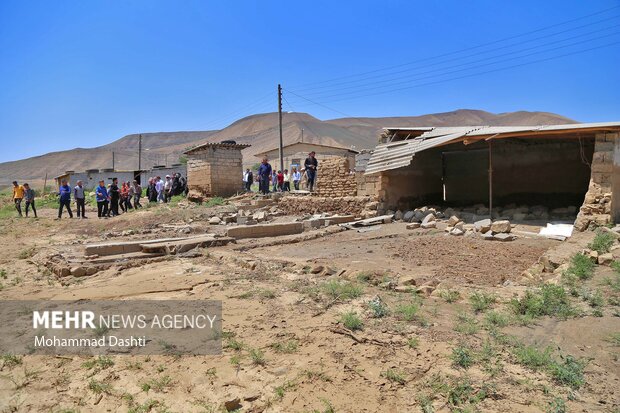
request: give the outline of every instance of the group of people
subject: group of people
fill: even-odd
[[[166,175],[164,180],[159,176],[149,178],[146,193],[149,202],[158,202],[165,203],[169,202],[172,197],[178,195],[187,195],[188,188],[186,179],[179,173],[176,173],[172,175],[174,176]]]
[[[17,181],[13,181],[13,194],[12,198],[19,215],[21,217],[23,216],[22,209],[22,202],[25,202],[25,214],[27,218],[31,207],[36,219],[37,215],[35,204],[35,191],[30,187],[28,183],[24,183],[23,185],[19,185]]]
[[[107,218],[119,215],[121,212],[128,212],[133,209],[142,208],[140,201],[143,194],[143,188],[137,180],[123,182],[119,185],[118,178],[112,178],[111,184],[106,185],[104,180],[100,180],[94,191],[97,208],[97,218]],[[187,195],[187,181],[179,172],[172,176],[167,175],[164,182],[159,176],[150,178],[146,192],[149,202],[169,202],[173,195]],[[85,189],[80,179],[72,189],[67,180],[63,179],[58,189],[59,205],[57,219],[61,219],[65,208],[70,218],[73,218],[72,199],[74,200],[78,218],[86,219],[86,198]],[[27,218],[31,209],[36,219],[37,215],[35,203],[35,191],[26,183],[21,185],[13,181],[13,201],[20,218],[25,214]],[[25,201],[25,212],[21,207]]]
[[[302,177],[305,176],[307,189],[312,192],[314,189],[318,164],[316,157],[316,152],[310,152],[304,163],[304,168],[299,170],[294,166],[290,172],[288,169],[274,171],[269,163],[267,157],[264,157],[258,169],[257,175],[257,180],[259,184],[259,192],[265,194],[270,193],[270,187],[272,192],[283,192],[291,190],[291,180],[293,183],[295,190],[299,190]],[[248,168],[243,175],[243,184],[246,191],[251,191],[251,185],[254,180],[252,171]]]

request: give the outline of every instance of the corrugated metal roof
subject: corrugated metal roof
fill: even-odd
[[[620,130],[620,122],[600,122],[598,123],[587,123],[556,125],[522,126],[474,126],[452,127],[383,128],[390,133],[400,132],[414,134],[418,132],[422,132],[419,136],[409,139],[378,145],[368,163],[365,174],[371,174],[388,170],[401,168],[410,164],[415,154],[424,150],[469,137],[481,137],[486,136],[494,138],[501,138],[503,134],[509,137],[520,133],[524,137],[532,137],[554,131],[577,131],[585,129],[596,131]]]
[[[365,174],[370,174],[382,171],[401,168],[410,164],[415,154],[424,150],[444,144],[455,140],[466,135],[466,131],[449,134],[433,138],[426,138],[420,137],[415,139],[385,144],[377,146],[368,163],[366,169]]]
[[[252,146],[249,144],[243,144],[221,143],[214,143],[208,142],[203,144],[202,144],[188,150],[183,153],[186,154],[190,154],[196,151],[209,147],[232,148],[242,149]]]

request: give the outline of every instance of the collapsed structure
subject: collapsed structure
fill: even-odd
[[[358,192],[373,196],[379,203],[378,210],[405,209],[427,204],[456,206],[483,205],[491,218],[499,207],[520,208],[524,218],[529,216],[528,206],[542,207],[568,214],[579,212],[576,222],[577,229],[583,230],[592,222],[601,225],[614,221],[620,221],[620,122],[539,126],[492,126],[385,128],[379,144],[373,153],[362,176],[358,175]]]

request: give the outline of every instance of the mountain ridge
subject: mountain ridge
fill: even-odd
[[[154,165],[177,163],[180,155],[188,148],[203,143],[232,139],[240,143],[247,143],[253,145],[243,151],[244,164],[254,164],[257,158],[253,155],[275,148],[279,134],[278,112],[271,112],[250,115],[237,120],[221,130],[132,133],[104,145],[92,148],[78,148],[53,152],[24,159],[0,163],[0,184],[6,184],[15,179],[20,181],[43,179],[47,173],[48,180],[68,170],[111,168],[113,151],[115,167],[120,170],[137,170],[138,135],[142,135],[142,168],[149,168]],[[506,112],[497,114],[477,109],[459,109],[454,111],[413,116],[375,117],[350,117],[321,120],[307,113],[299,112],[283,112],[283,139],[285,145],[300,141],[303,133],[303,142],[359,149],[373,149],[383,127],[507,125],[512,126],[575,123],[579,122],[551,112],[524,111]]]

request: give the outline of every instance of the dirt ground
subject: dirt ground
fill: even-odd
[[[112,356],[103,359],[78,356],[12,356],[4,353],[0,362],[0,412],[214,412],[230,409],[245,412],[620,412],[620,297],[610,281],[619,276],[608,266],[596,266],[593,277],[580,284],[580,291],[600,291],[604,303],[594,306],[580,297],[569,297],[577,313],[568,317],[543,316],[530,319],[515,317],[510,301],[529,290],[538,292],[539,282],[525,282],[522,272],[536,263],[543,253],[562,244],[557,241],[521,237],[511,243],[450,236],[439,230],[407,230],[404,223],[385,224],[366,232],[314,230],[315,238],[300,241],[300,236],[241,240],[235,244],[205,249],[192,258],[171,257],[130,267],[115,265],[90,277],[56,277],[41,262],[56,252],[79,255],[84,244],[112,240],[131,240],[179,236],[175,224],[190,226],[191,233],[222,232],[225,226],[208,226],[209,209],[202,207],[187,208],[160,206],[106,220],[97,220],[92,210],[88,220],[52,220],[56,211],[42,209],[39,220],[10,218],[0,221],[1,273],[0,299],[211,299],[223,301],[223,352],[216,356]],[[547,368],[524,356],[523,349],[546,349],[556,363]],[[583,379],[558,375],[554,367],[575,359],[583,369]],[[583,247],[595,236],[591,232],[570,241]],[[343,319],[355,312],[362,328],[354,329]],[[485,306],[475,306],[480,295],[489,298]]]

